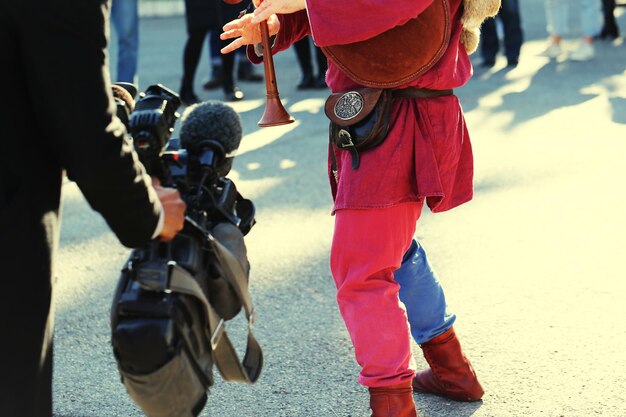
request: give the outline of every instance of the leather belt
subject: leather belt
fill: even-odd
[[[407,87],[407,88],[392,90],[392,99],[401,98],[432,98],[453,95],[453,89],[439,90],[435,90],[423,88],[411,87]],[[329,151],[331,158],[331,168],[336,184],[338,183],[338,178],[337,163],[332,143],[334,143],[331,136],[329,144]],[[354,147],[349,148],[353,158],[353,169],[358,168],[358,153]],[[355,166],[355,160],[357,161]]]
[[[453,95],[453,89],[441,90],[433,90],[424,88],[410,87],[405,88],[393,90],[392,93],[392,97],[397,98],[429,98]]]

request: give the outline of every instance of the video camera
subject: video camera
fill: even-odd
[[[196,417],[206,404],[208,388],[214,383],[212,371],[214,363],[225,380],[252,383],[258,379],[263,363],[262,351],[252,332],[254,312],[248,289],[249,266],[244,238],[255,223],[253,202],[242,197],[231,180],[226,178],[241,137],[241,126],[239,117],[232,108],[220,102],[205,102],[189,108],[183,117],[180,139],[171,139],[181,100],[176,93],[159,84],[148,87],[134,106],[123,92],[114,90],[119,115],[127,115],[127,126],[140,159],[150,175],[159,177],[163,186],[176,187],[187,205],[184,229],[170,242],[153,241],[145,247],[133,250],[122,271],[114,297],[111,312],[112,345],[119,372],[129,395],[148,417]],[[226,333],[225,322],[235,317],[243,307],[248,321],[248,337],[245,358],[241,362]],[[128,86],[119,85],[129,92]]]

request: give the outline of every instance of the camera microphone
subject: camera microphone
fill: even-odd
[[[231,168],[236,151],[242,139],[242,128],[240,116],[232,107],[218,101],[206,101],[189,107],[181,117],[180,143],[182,147],[186,148],[191,156],[196,158],[202,167],[212,169],[216,175],[222,177],[227,175]]]

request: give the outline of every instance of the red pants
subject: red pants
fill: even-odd
[[[356,359],[362,369],[357,382],[369,387],[385,386],[408,382],[412,379],[415,369],[411,348],[411,339],[405,310],[398,297],[399,285],[395,282],[393,273],[400,265],[404,254],[410,246],[423,204],[412,202],[379,209],[342,209],[336,211],[335,226],[329,265],[337,287],[337,298],[338,306],[354,345]]]

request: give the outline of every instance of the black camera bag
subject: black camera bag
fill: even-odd
[[[114,298],[111,313],[112,345],[122,381],[129,395],[148,417],[196,417],[206,404],[208,388],[213,384],[212,366],[216,365],[224,380],[252,383],[258,379],[263,363],[262,351],[252,332],[254,312],[248,289],[249,268],[241,231],[235,226],[226,222],[218,224],[208,233],[188,218],[184,229],[171,243],[153,242],[146,248],[134,250],[122,272]],[[242,362],[227,335],[224,323],[238,313],[243,306],[248,324],[247,348]]]

